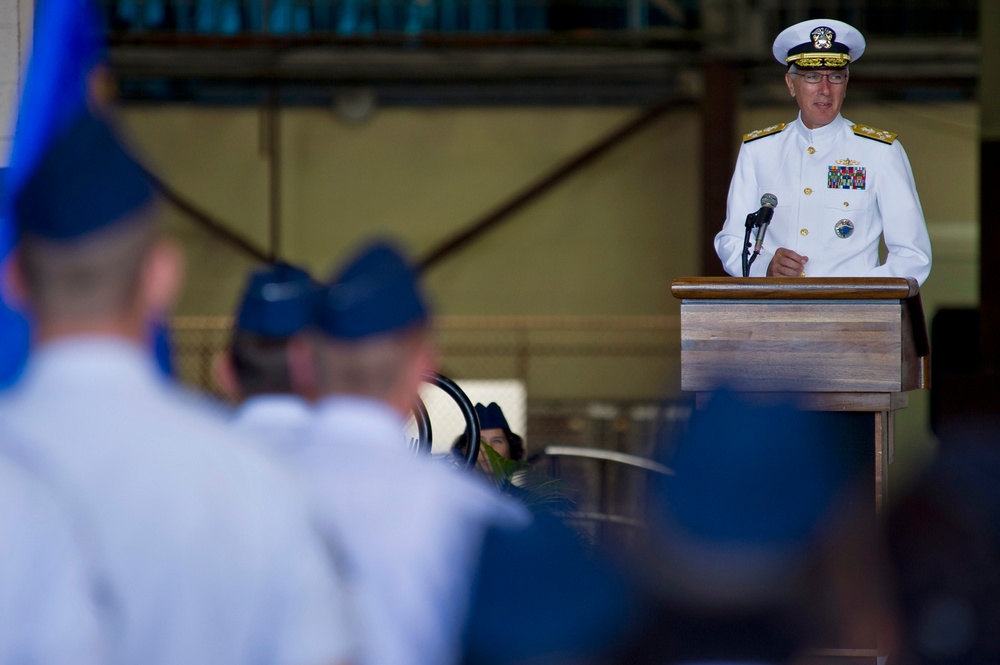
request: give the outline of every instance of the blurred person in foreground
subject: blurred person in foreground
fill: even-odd
[[[393,244],[376,241],[360,249],[343,265],[319,297],[314,337],[319,393],[315,417],[300,447],[287,460],[312,487],[323,526],[343,544],[343,563],[361,612],[362,662],[378,665],[467,662],[516,663],[588,662],[627,614],[616,600],[614,577],[587,555],[577,537],[551,517],[529,515],[525,508],[462,471],[410,453],[406,445],[405,420],[416,400],[420,384],[437,363],[430,336],[431,316],[415,274],[402,253]],[[516,615],[532,626],[528,629],[510,629]]]
[[[535,512],[533,522],[526,528],[493,527],[486,535],[474,578],[469,608],[463,628],[463,664],[468,665],[591,665],[632,662],[619,657],[638,620],[640,608],[615,558],[587,543],[555,514],[548,512]]]
[[[239,404],[233,421],[237,428],[255,437],[273,454],[284,455],[301,444],[301,437],[311,415],[311,403],[315,396],[315,380],[305,336],[313,321],[313,313],[319,286],[305,270],[285,263],[280,263],[253,271],[247,281],[234,321],[229,348],[215,360],[213,370],[216,382],[230,399]],[[294,372],[291,367],[294,362],[300,363]]]
[[[47,489],[24,465],[0,457],[0,664],[30,663],[36,665],[99,665],[107,661],[99,621],[98,594],[86,552],[63,509]],[[10,447],[10,438],[3,434],[6,448]]]
[[[175,385],[157,368],[149,342],[149,323],[169,310],[181,282],[181,251],[161,235],[155,201],[145,172],[124,146],[106,112],[92,110],[85,79],[99,56],[98,29],[90,6],[78,0],[44,0],[38,7],[34,45],[11,162],[20,176],[10,198],[19,242],[8,266],[10,285],[33,319],[35,336],[22,380],[0,400],[0,422],[30,450],[42,476],[67,503],[76,526],[92,545],[96,580],[100,587],[109,663],[156,665],[233,664],[314,665],[346,661],[351,649],[339,585],[328,564],[325,548],[312,528],[304,499],[278,469],[234,439],[221,415]],[[60,114],[39,128],[47,112]]]
[[[893,595],[900,619],[900,647],[891,660],[909,665],[933,665],[1000,662],[1000,450],[997,445],[1000,429],[995,422],[988,423],[967,421],[957,430],[943,431],[938,456],[920,478],[904,494],[889,513],[885,530],[887,547],[892,568]]]
[[[404,426],[425,375],[436,367],[430,336],[430,316],[417,278],[401,252],[392,244],[374,241],[354,254],[319,295],[312,338],[319,395],[314,415],[299,446],[286,448],[285,460],[312,490],[322,529],[340,543],[343,569],[360,611],[361,663],[374,665],[443,664],[455,662],[471,577],[485,530],[493,524],[524,525],[531,519],[523,508],[456,469],[433,462],[429,456],[417,457],[408,449]]]
[[[818,648],[876,649],[881,635],[890,635],[891,618],[884,610],[876,574],[878,559],[874,515],[855,497],[870,449],[852,450],[852,420],[838,419],[839,414],[801,412],[784,406],[757,407],[730,393],[718,393],[705,409],[694,411],[687,431],[666,461],[677,475],[658,479],[652,498],[649,543],[634,565],[638,584],[647,594],[648,614],[628,663],[792,663]]]

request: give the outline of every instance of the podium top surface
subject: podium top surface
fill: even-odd
[[[679,299],[795,300],[904,300],[919,295],[919,286],[914,278],[850,278],[842,277],[820,278],[784,278],[772,277],[750,278],[722,277],[687,277],[675,280],[671,287],[672,294]]]

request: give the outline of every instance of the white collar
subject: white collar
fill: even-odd
[[[831,139],[841,132],[846,121],[840,114],[826,126],[810,129],[803,124],[801,112],[793,125],[798,134],[803,137],[806,142],[813,143],[820,143]]]
[[[307,401],[298,395],[274,393],[276,394],[265,394],[252,396],[243,401],[238,410],[240,416],[265,414],[269,416],[273,415],[278,417],[285,416],[298,416],[308,413],[310,407]]]
[[[56,339],[39,345],[31,350],[21,385],[26,386],[53,381],[60,383],[67,381],[103,382],[112,377],[117,382],[142,383],[160,383],[167,377],[158,369],[150,351],[124,338],[106,335],[82,335]]]
[[[322,398],[316,405],[316,422],[318,431],[336,433],[337,438],[347,445],[355,443],[368,446],[377,446],[384,450],[397,450],[407,454],[405,430],[405,421],[400,414],[386,404],[376,399],[350,395],[335,395]],[[357,437],[350,433],[364,432],[364,437]]]

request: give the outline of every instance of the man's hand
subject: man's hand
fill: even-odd
[[[768,266],[766,275],[770,277],[793,277],[804,276],[805,265],[808,260],[808,257],[800,255],[793,251],[785,248],[778,248]]]

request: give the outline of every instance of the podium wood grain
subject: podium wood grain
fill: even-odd
[[[673,283],[674,296],[681,297],[681,389],[698,392],[716,389],[721,386],[748,392],[784,392],[891,393],[923,388],[928,380],[924,358],[916,351],[924,320],[913,321],[915,308],[906,304],[920,292],[912,280],[896,279],[867,280],[690,278]]]

